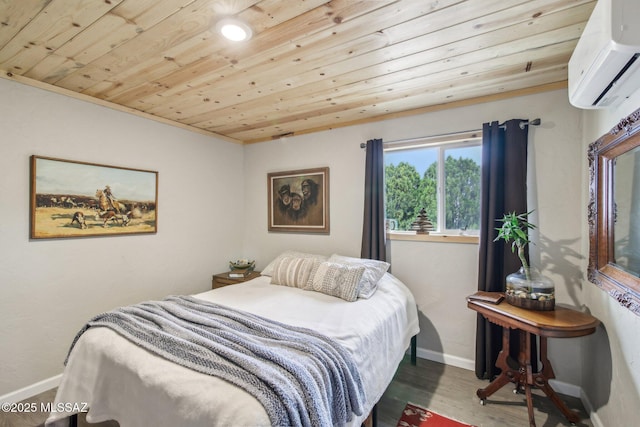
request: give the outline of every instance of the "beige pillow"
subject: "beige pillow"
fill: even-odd
[[[261,271],[261,275],[268,276],[272,276],[275,265],[284,257],[309,258],[317,259],[323,261],[327,260],[327,257],[322,255],[307,253],[295,251],[285,251],[273,260]]]
[[[304,288],[306,285],[315,267],[320,261],[315,258],[310,258],[288,257],[286,256],[281,258],[275,263],[270,283],[273,284],[293,287]]]
[[[352,266],[326,262],[322,262],[316,264],[304,289],[311,290],[338,297],[350,302],[355,301],[358,297],[359,285],[363,274],[366,269],[362,266]]]
[[[383,261],[367,259],[342,256],[334,253],[327,261],[335,263],[354,266],[363,266],[365,271],[361,279],[361,284],[358,297],[366,299],[371,297],[377,289],[377,285],[379,281],[388,270],[390,265],[389,263]]]

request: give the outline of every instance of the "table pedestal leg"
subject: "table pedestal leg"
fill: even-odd
[[[580,418],[578,414],[568,408],[547,381],[556,377],[555,376],[550,362],[547,357],[547,337],[540,337],[540,358],[543,368],[540,372],[534,375],[534,379],[535,385],[541,389],[563,414],[568,421],[575,424],[579,422]]]
[[[519,336],[520,340],[519,347],[519,354],[518,358],[520,369],[519,368],[520,375],[519,379],[521,387],[524,388],[528,410],[529,424],[532,427],[536,426],[535,422],[531,389],[533,382],[533,373],[531,363],[531,348],[530,333],[520,330]]]
[[[509,350],[510,330],[507,328],[503,328],[502,347],[497,358],[496,367],[501,369],[500,375],[496,378],[486,387],[482,389],[478,389],[476,393],[481,400],[482,405],[488,396],[490,396],[505,385],[511,382],[514,382],[515,377],[519,375],[518,371],[514,371],[508,364]]]
[[[568,421],[575,424],[580,421],[578,414],[567,407],[549,384],[547,380],[555,378],[551,364],[547,357],[547,337],[540,337],[540,360],[542,364],[542,371],[533,374],[531,363],[531,344],[532,334],[520,329],[520,342],[518,360],[519,367],[516,371],[508,365],[510,329],[503,326],[502,348],[496,362],[496,366],[501,369],[501,374],[486,387],[482,389],[478,389],[476,393],[483,405],[487,398],[505,385],[511,382],[515,383],[517,391],[524,390],[526,398],[530,427],[536,427],[535,423],[531,387],[539,387],[549,398],[563,414]]]

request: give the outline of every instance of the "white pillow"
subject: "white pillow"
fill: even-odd
[[[310,258],[314,258],[322,261],[326,261],[328,257],[321,255],[313,254],[301,252],[293,251],[285,251],[273,260],[261,271],[261,275],[268,276],[272,276],[274,268],[277,262],[281,259],[285,257]]]
[[[365,270],[364,266],[353,266],[328,262],[320,262],[315,265],[314,269],[309,278],[307,285],[304,289],[320,292],[328,295],[335,296],[350,302],[356,301],[358,297],[358,292],[362,276]]]
[[[304,288],[307,284],[316,265],[320,263],[320,261],[314,258],[282,257],[276,262],[273,270],[273,274],[271,278],[271,284],[287,286],[291,287]]]
[[[362,276],[359,291],[358,297],[366,299],[370,298],[374,293],[376,291],[378,282],[388,270],[390,265],[389,263],[383,261],[350,257],[342,256],[337,254],[333,254],[328,261],[333,263],[337,263],[347,265],[364,266],[365,270]]]

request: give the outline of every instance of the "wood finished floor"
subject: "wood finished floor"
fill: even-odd
[[[419,358],[417,365],[412,367],[407,358],[400,366],[393,381],[378,404],[378,427],[395,427],[407,400],[441,414],[480,427],[505,427],[528,426],[527,408],[523,394],[512,394],[513,387],[506,386],[488,399],[485,406],[480,405],[475,391],[486,386],[488,382],[477,379],[472,371],[445,365]],[[535,389],[534,394],[535,419],[537,427],[554,427],[571,425],[541,391]],[[44,413],[22,414],[12,414],[0,413],[0,427],[41,427],[49,414]],[[583,421],[576,425],[580,427],[593,427],[579,399],[561,395],[562,399],[568,407],[579,412]],[[55,395],[55,388],[24,401],[38,403],[52,401]],[[117,427],[117,423],[112,422],[87,425],[82,414],[79,418],[79,426],[106,427]]]
[[[451,418],[480,427],[528,427],[528,413],[524,394],[514,394],[512,384],[507,385],[488,398],[485,406],[480,405],[476,390],[487,386],[489,382],[477,379],[473,371],[442,364],[418,358],[417,365],[413,367],[406,358],[400,366],[392,382],[378,404],[378,427],[395,427],[407,401],[414,403]],[[537,427],[552,427],[572,425],[542,392],[536,389],[533,393],[535,419]],[[578,411],[582,420],[576,427],[593,427],[579,398],[559,395],[570,409]]]

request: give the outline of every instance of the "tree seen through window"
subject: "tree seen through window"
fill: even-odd
[[[444,146],[385,152],[386,218],[397,221],[397,230],[411,230],[411,226],[419,212],[423,207],[437,231],[443,232],[449,230],[475,230],[479,229],[480,205],[480,164],[481,148],[479,143],[471,146],[455,147]],[[438,190],[439,185],[444,186],[444,193],[440,194]],[[444,168],[439,168],[439,160],[444,163]],[[443,205],[439,218],[439,204]],[[444,175],[439,177],[439,172]]]

